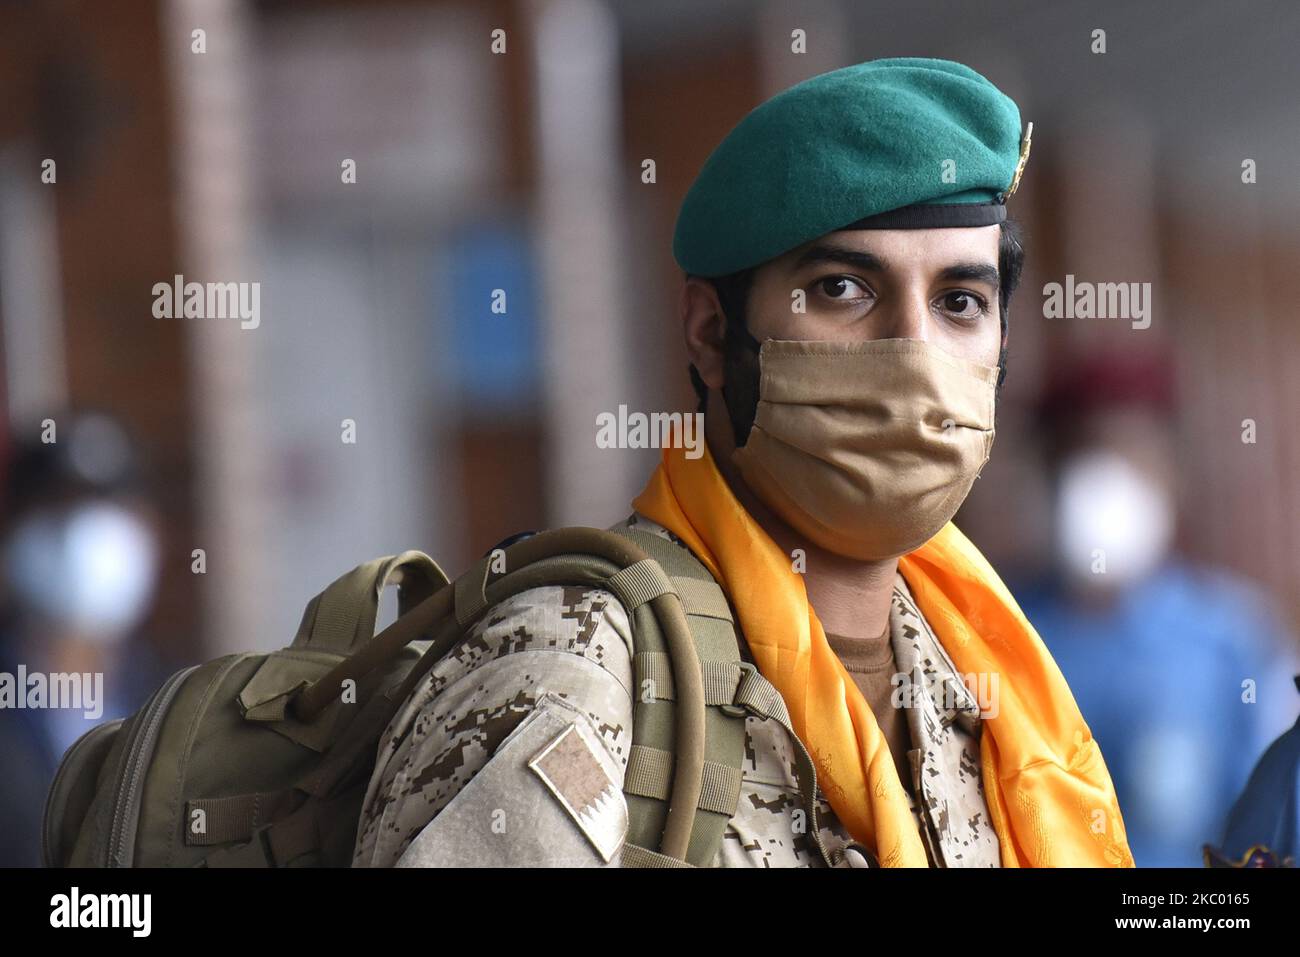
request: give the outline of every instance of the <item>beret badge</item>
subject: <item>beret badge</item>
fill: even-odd
[[[999,198],[999,202],[1004,203],[1016,190],[1030,153],[1033,124],[1031,120],[1027,125],[1021,144],[1019,157],[1011,183],[1007,189]]]

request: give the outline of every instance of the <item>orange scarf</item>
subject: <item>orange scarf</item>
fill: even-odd
[[[997,676],[997,715],[984,718],[980,746],[984,795],[999,842],[1003,866],[1133,866],[1114,789],[1101,755],[1056,664],[1000,579],[976,548],[951,522],[927,543],[899,560],[899,568],[923,614],[961,674]],[[681,447],[665,448],[661,463],[632,507],[683,538],[730,596],[758,669],[784,697],[795,730],[813,757],[822,791],[851,835],[876,852],[883,866],[927,866],[928,859],[888,747],[867,702],[832,650],[791,561],[739,503],[716,467],[706,444],[703,456],[689,460]]]

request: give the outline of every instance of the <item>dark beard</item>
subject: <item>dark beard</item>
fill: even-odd
[[[746,443],[755,418],[759,399],[760,365],[758,356],[731,324],[728,324],[724,342],[724,384],[722,393],[732,427],[736,448],[743,447]]]

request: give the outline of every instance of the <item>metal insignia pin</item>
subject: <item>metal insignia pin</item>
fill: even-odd
[[[1027,124],[1025,134],[1022,140],[1018,162],[1010,186],[1002,195],[1001,200],[1003,204],[1016,190],[1029,155],[1031,143],[1033,125],[1032,121]]]

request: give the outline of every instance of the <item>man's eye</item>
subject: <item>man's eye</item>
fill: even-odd
[[[848,276],[833,276],[818,281],[817,286],[823,295],[833,300],[851,300],[866,297],[870,292],[860,283]]]
[[[972,293],[963,291],[956,291],[945,294],[942,298],[943,309],[961,318],[976,318],[987,312],[988,304],[983,298]]]

